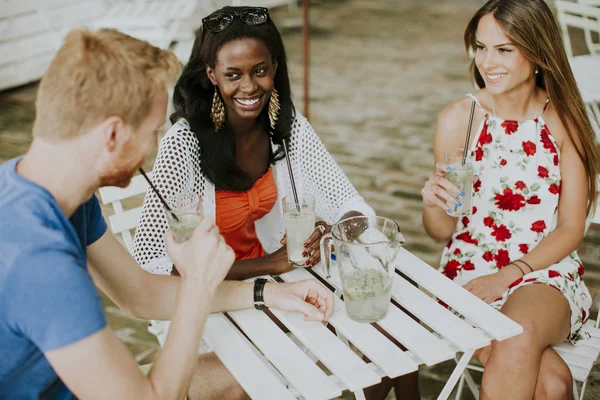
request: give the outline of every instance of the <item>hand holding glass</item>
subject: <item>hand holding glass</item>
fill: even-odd
[[[472,160],[470,157],[463,157],[463,149],[457,149],[450,153],[445,153],[444,157],[447,168],[445,178],[457,187],[465,195],[460,198],[460,206],[455,202],[452,206],[450,215],[459,217],[466,216],[471,214],[471,202],[474,174],[474,170]]]

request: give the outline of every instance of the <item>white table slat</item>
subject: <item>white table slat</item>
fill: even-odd
[[[455,356],[455,350],[434,335],[416,321],[392,304],[390,304],[388,315],[377,324],[382,327],[419,359],[427,365],[433,365],[440,362],[451,359]],[[341,283],[336,263],[332,264],[332,275],[328,282],[341,291]],[[313,268],[313,271],[324,277],[324,273],[322,265]]]
[[[347,316],[345,306],[341,298],[335,297],[335,311],[329,321],[335,328],[339,332],[352,343],[388,376],[392,378],[418,370],[418,366],[408,354],[403,351],[370,324],[360,323],[352,320]],[[287,281],[295,281],[312,278],[311,274],[305,270],[299,268],[280,276]]]
[[[362,360],[336,336],[321,323],[304,321],[302,315],[298,313],[287,312],[271,309],[272,313],[283,323],[287,326],[294,335],[351,391],[362,390],[362,388],[368,387],[380,382],[381,378],[370,369],[366,363]]]
[[[434,335],[412,318],[393,305],[391,305],[386,317],[377,323],[410,351],[420,360],[429,366],[454,358],[456,351],[447,343]]]
[[[294,400],[295,398],[274,373],[270,371],[266,364],[251,347],[252,345],[223,314],[210,314],[207,320],[204,331],[204,338],[213,348],[216,354],[252,399],[257,400]]]
[[[228,313],[264,355],[306,399],[328,399],[341,396],[341,389],[329,379],[327,375],[305,354],[298,347],[264,312],[253,309],[247,309]]]
[[[428,265],[405,249],[401,249],[397,258],[397,268],[411,279],[454,309],[495,339],[502,340],[521,334],[524,328],[499,312],[493,309],[487,304]]]
[[[398,275],[395,275],[392,291],[392,297],[402,306],[462,351],[474,350],[486,346],[490,344],[490,338],[481,331],[473,327],[445,308],[429,296]]]

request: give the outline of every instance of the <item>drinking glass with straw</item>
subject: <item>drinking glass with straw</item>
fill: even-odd
[[[176,242],[184,242],[189,239],[200,222],[202,218],[202,208],[201,197],[199,194],[186,192],[177,194],[170,197],[168,203],[161,195],[151,181],[142,168],[138,169],[146,180],[163,205],[169,224],[170,229],[173,233]]]
[[[286,141],[284,139],[283,147],[288,169],[292,191],[292,196],[287,196],[282,199],[282,205],[284,216],[284,222],[286,230],[286,242],[289,264],[296,267],[305,267],[309,256],[304,256],[305,250],[304,244],[310,236],[314,230],[316,218],[315,209],[315,197],[308,195],[299,196],[297,192]]]
[[[449,215],[458,217],[470,215],[472,210],[471,203],[474,173],[473,163],[471,158],[468,154],[471,131],[475,105],[473,101],[471,109],[467,133],[463,149],[455,149],[448,153],[444,154],[445,163],[447,164],[447,171],[445,175],[446,179],[459,188],[460,197],[448,208],[447,212]]]

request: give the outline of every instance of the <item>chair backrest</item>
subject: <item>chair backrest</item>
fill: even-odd
[[[134,232],[138,224],[142,211],[142,205],[140,200],[133,201],[133,204],[128,204],[133,208],[124,209],[122,201],[145,194],[149,186],[142,175],[136,175],[132,180],[129,186],[125,188],[109,187],[99,188],[100,199],[103,205],[112,205],[114,213],[108,219],[111,232],[121,239],[128,251],[132,254],[133,248],[133,238],[132,231]],[[148,173],[150,179],[152,174]]]
[[[591,55],[600,55],[600,43],[593,42],[593,34],[600,34],[600,9],[589,4],[575,3],[568,1],[557,0],[555,3],[557,11],[558,20],[562,31],[563,39],[568,56],[572,58],[573,54],[568,28],[569,26],[577,28],[583,29],[585,37],[585,42]]]

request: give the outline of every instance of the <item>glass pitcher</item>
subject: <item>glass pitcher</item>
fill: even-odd
[[[404,240],[397,223],[387,218],[375,216],[358,216],[341,220],[332,227],[331,232],[323,236],[320,243],[321,251],[321,258],[326,276],[331,277],[331,244],[335,247],[336,257],[346,308],[347,314],[353,321],[369,323],[377,322],[386,316],[389,306],[394,273],[394,261]]]

